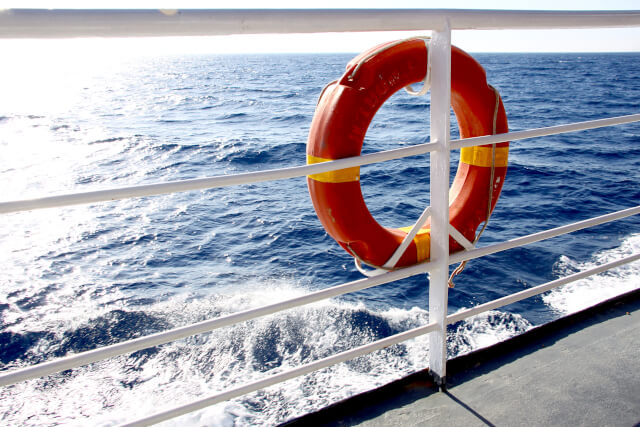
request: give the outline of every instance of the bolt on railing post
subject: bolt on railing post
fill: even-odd
[[[446,374],[446,321],[448,301],[449,215],[450,110],[451,88],[451,32],[449,22],[447,19],[442,28],[433,31],[430,45],[432,62],[431,68],[430,138],[439,145],[430,155],[430,203],[432,208],[431,237],[431,245],[430,256],[433,267],[429,275],[429,323],[438,323],[438,329],[429,335],[429,370],[438,385],[444,385]]]

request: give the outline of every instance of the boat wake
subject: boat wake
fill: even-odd
[[[553,309],[563,315],[576,312],[594,305],[602,301],[633,290],[638,287],[638,277],[640,277],[640,266],[637,262],[628,264],[601,274],[568,284],[562,287],[554,289],[542,297],[543,301]],[[622,241],[620,246],[613,249],[601,251],[593,255],[591,260],[584,262],[575,261],[563,255],[554,266],[554,270],[557,276],[562,277],[592,268],[640,252],[640,234],[633,234]]]
[[[176,342],[2,389],[0,407],[5,423],[26,425],[57,425],[90,421],[95,425],[113,425],[166,408],[200,398],[428,323],[428,312],[422,308],[375,310],[358,303],[329,300],[192,337]],[[2,347],[6,369],[81,351],[169,328],[217,317],[304,294],[309,290],[284,282],[228,290],[206,297],[182,296],[148,307],[143,311],[117,309],[99,314],[78,314],[78,316],[94,316],[61,325],[59,330],[44,332],[15,332],[11,337],[13,343],[21,343],[30,348],[9,354],[11,344]],[[248,395],[177,419],[171,425],[241,425],[250,424],[273,425],[381,385],[426,367],[428,359],[428,338],[424,336]],[[530,324],[519,315],[491,312],[452,326],[448,345],[450,355],[454,356],[508,338],[529,328]],[[59,396],[75,396],[64,400]]]

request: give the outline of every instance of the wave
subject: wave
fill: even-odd
[[[343,351],[427,323],[429,314],[422,308],[376,310],[338,300],[329,300],[192,337],[173,343],[16,385],[1,391],[0,410],[8,423],[28,425],[79,423],[89,413],[93,423],[108,425],[125,421],[134,413],[140,415],[153,412],[161,407],[182,403]],[[230,288],[208,296],[176,297],[168,301],[154,304],[145,311],[115,309],[88,319],[64,330],[21,333],[3,332],[0,336],[7,345],[1,346],[0,360],[9,360],[15,364],[33,363],[40,358],[48,359],[86,350],[208,318],[216,317],[302,295],[307,289],[282,282],[260,283],[241,290]],[[276,424],[383,384],[425,367],[428,359],[428,337],[424,336],[210,408],[173,421],[172,425]],[[526,330],[530,325],[518,315],[490,312],[452,326],[452,338],[449,343],[449,353],[453,356],[496,342]],[[77,398],[62,404],[58,396],[72,394]],[[37,399],[37,406],[15,405],[16,401],[28,402]]]
[[[395,109],[407,111],[416,111],[424,114],[429,103],[426,103],[422,100],[411,103],[412,102],[396,102],[392,104]]]
[[[236,150],[225,155],[219,160],[228,162],[239,165],[261,166],[267,163],[274,166],[284,163],[291,163],[291,159],[299,159],[297,163],[293,163],[298,165],[304,163],[306,145],[302,143],[289,143],[268,148],[264,147],[248,147],[242,151]]]
[[[55,131],[69,129],[72,127],[67,124],[61,124],[59,125],[54,125],[50,126],[50,130],[53,131]]]
[[[155,122],[163,124],[182,124],[191,123],[194,121],[191,119],[159,119]]]
[[[107,138],[91,141],[86,144],[92,145],[90,144],[97,144],[108,143],[113,142],[126,141],[130,139],[129,137],[110,137],[108,138]],[[142,135],[135,135],[132,137],[137,138],[142,137]]]
[[[224,121],[247,117],[249,115],[246,113],[229,113],[216,117],[217,120],[226,120]]]
[[[604,273],[571,283],[551,291],[542,297],[543,301],[554,310],[563,315],[573,313],[589,307],[607,299],[638,288],[638,279],[640,275],[640,265],[637,261],[617,268]],[[583,262],[576,261],[562,254],[554,267],[554,271],[557,276],[562,277],[592,268],[640,252],[640,234],[633,234],[623,240],[620,246],[612,249],[599,252],[594,255],[591,260]]]
[[[272,120],[278,122],[302,122],[306,123],[309,119],[310,118],[306,115],[302,114],[287,114],[289,115],[284,115],[273,116]]]

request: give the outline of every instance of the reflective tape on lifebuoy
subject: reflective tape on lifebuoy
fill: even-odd
[[[346,73],[337,81],[326,88],[319,100],[311,126],[307,146],[307,163],[311,164],[360,155],[365,135],[376,112],[389,97],[406,86],[424,80],[427,69],[427,48],[422,40],[417,39],[399,43],[389,43],[375,48],[356,57],[348,64]],[[326,231],[349,253],[371,266],[382,266],[389,259],[412,227],[406,227],[397,229],[384,227],[373,218],[365,204],[360,185],[360,167],[356,167],[307,176],[308,187],[315,210]],[[470,241],[474,240],[477,228],[487,217],[492,164],[494,172],[491,211],[495,206],[506,176],[509,142],[496,144],[494,153],[492,145],[461,148],[459,167],[450,190],[449,223]],[[507,119],[502,101],[496,91],[487,84],[485,70],[470,55],[455,47],[451,49],[451,103],[463,138],[494,134],[508,132]],[[430,259],[430,220],[418,233],[395,267],[408,266]],[[454,252],[464,249],[454,240],[450,238],[450,251]]]

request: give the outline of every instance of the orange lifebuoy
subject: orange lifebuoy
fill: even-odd
[[[392,94],[409,85],[423,80],[427,71],[427,49],[423,41],[415,39],[400,43],[391,43],[377,47],[356,57],[348,64],[346,73],[338,80],[327,87],[319,100],[311,126],[307,146],[307,163],[310,164],[360,155],[365,135],[371,121],[379,108]],[[382,227],[370,214],[361,192],[359,167],[307,176],[308,187],[315,210],[326,231],[351,255],[371,266],[382,266],[392,255],[412,227],[397,229]],[[450,192],[449,222],[468,240],[473,242],[478,225],[486,220],[490,196],[492,211],[497,201],[507,172],[508,142],[496,144],[495,149],[490,145],[462,148],[460,162]],[[485,70],[471,56],[456,47],[451,48],[451,103],[463,138],[508,132],[507,118],[501,99],[495,90],[487,84]],[[430,243],[430,223],[426,222],[394,267],[409,266],[429,259]],[[450,238],[450,252],[462,251],[462,246]],[[488,192],[493,164],[493,191]]]

